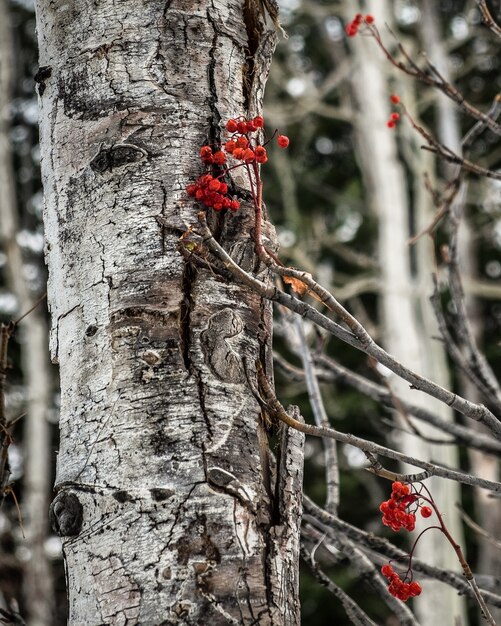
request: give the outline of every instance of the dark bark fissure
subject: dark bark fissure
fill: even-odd
[[[197,386],[200,408],[210,437],[213,438],[213,430],[210,421],[205,403],[205,386],[202,380],[200,372],[191,359],[190,351],[192,342],[192,332],[191,327],[192,323],[191,314],[194,306],[193,297],[193,291],[194,285],[197,279],[198,271],[194,265],[189,262],[185,262],[182,278],[182,285],[181,285],[183,296],[180,307],[180,340],[182,356],[184,365],[189,374],[194,378]]]
[[[243,17],[247,35],[247,55],[243,75],[243,86],[244,106],[247,111],[250,107],[251,101],[252,86],[255,72],[255,57],[263,32],[262,13],[259,9],[260,3],[253,0],[244,0]]]
[[[215,73],[217,68],[217,64],[216,55],[218,35],[216,26],[212,18],[209,10],[207,10],[207,18],[212,27],[214,32],[211,45],[209,52],[209,62],[207,70],[209,92],[208,103],[211,112],[210,121],[210,126],[209,135],[210,143],[214,145],[220,141],[220,127],[221,117],[216,105],[218,98],[218,92]]]

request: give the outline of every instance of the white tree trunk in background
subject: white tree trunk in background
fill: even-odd
[[[47,327],[43,314],[38,310],[28,315],[21,323],[19,332],[22,336],[22,365],[27,396],[26,415],[23,419],[24,428],[23,449],[24,456],[23,499],[22,511],[28,559],[24,565],[23,576],[23,593],[28,615],[28,626],[50,626],[53,622],[54,597],[51,570],[44,546],[48,533],[47,511],[49,502],[51,467],[50,429],[47,414],[51,401],[51,382],[47,340]],[[0,0],[0,246],[7,258],[6,266],[8,286],[17,297],[19,315],[26,312],[33,306],[34,301],[24,276],[22,252],[15,237],[19,231],[18,212],[8,132],[9,128],[8,109],[12,94],[11,90],[13,62],[13,53],[9,17],[5,0]]]
[[[185,262],[177,249],[179,235],[196,222],[196,210],[183,188],[201,172],[199,147],[218,140],[221,126],[228,117],[259,112],[275,35],[263,25],[255,3],[227,0],[208,5],[204,2],[83,0],[77,3],[37,0],[37,16],[41,64],[47,77],[41,98],[41,140],[50,306],[52,317],[51,350],[61,369],[61,439],[53,517],[63,539],[70,599],[70,624],[300,624],[297,591],[301,459],[284,453],[281,465],[289,471],[274,491],[259,407],[251,392],[244,367],[260,359],[270,374],[271,309],[254,294]],[[219,216],[212,225],[225,247],[247,267],[253,266],[250,209],[244,207],[237,215]],[[235,172],[235,185],[245,186],[244,176]]]
[[[436,323],[430,313],[428,298],[432,292],[433,252],[427,240],[421,241],[416,248],[418,277],[411,272],[411,256],[413,252],[407,242],[410,236],[409,197],[405,175],[397,155],[397,133],[387,128],[386,123],[391,112],[390,95],[395,89],[407,104],[413,98],[412,89],[397,71],[391,69],[386,59],[370,38],[356,37],[352,47],[356,62],[352,74],[352,82],[358,109],[356,128],[357,151],[367,190],[367,198],[378,218],[379,230],[379,256],[383,288],[381,299],[384,344],[387,350],[409,367],[444,386],[449,385],[444,354],[439,342],[432,338],[438,334]],[[439,583],[423,581],[424,593],[415,602],[418,618],[424,624],[447,624],[456,617],[464,618],[464,602],[453,589]],[[459,487],[451,481],[431,480],[426,481],[453,535],[460,543],[462,538],[461,526],[454,505],[459,499]],[[430,563],[460,571],[455,554],[439,532],[429,532],[420,541],[417,554]],[[457,452],[451,446],[434,446],[413,435],[402,437],[401,445],[407,454],[426,460],[433,459],[453,467],[457,465]],[[412,389],[405,383],[391,376],[389,381],[393,389],[404,399],[432,410],[446,419],[453,419],[447,407]],[[365,9],[375,16],[382,33],[386,36],[384,24],[393,22],[391,5],[370,1]],[[419,424],[419,430],[426,436],[443,438],[442,434],[429,427]],[[350,21],[358,9],[358,4],[350,0],[346,16]],[[416,468],[406,467],[408,471],[415,472]]]
[[[451,73],[441,33],[438,28],[437,7],[433,0],[423,0],[422,39],[430,59],[446,79],[450,81]],[[455,105],[444,94],[437,93],[437,118],[439,139],[457,154],[462,154],[460,125]],[[465,281],[478,278],[476,247],[473,234],[468,222],[468,213],[462,215],[459,233],[459,249],[461,273]],[[501,507],[497,499],[488,497],[484,489],[475,489],[475,496],[480,525],[492,536],[499,539],[501,535]],[[478,571],[482,574],[490,574],[499,578],[501,574],[501,559],[498,551],[492,549],[492,543],[479,535],[479,548]],[[469,450],[469,457],[473,474],[494,481],[499,481],[499,461],[493,456],[487,455],[476,450]],[[471,327],[476,340],[480,343],[482,338],[481,310],[478,301],[471,295],[466,294],[465,299]],[[463,396],[475,402],[482,402],[482,398],[473,383],[465,376],[460,374]],[[501,610],[493,608],[491,612],[496,621],[501,621]],[[442,166],[450,176],[455,167],[443,162]],[[483,432],[483,427],[473,421],[472,426]]]

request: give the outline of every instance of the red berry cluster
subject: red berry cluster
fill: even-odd
[[[227,196],[228,188],[227,184],[209,174],[205,174],[198,179],[196,183],[188,185],[186,188],[188,195],[203,203],[206,206],[212,208],[217,211],[224,209],[239,210],[240,204],[238,201]]]
[[[421,585],[417,582],[406,582],[400,578],[399,574],[395,572],[391,565],[387,564],[381,568],[381,572],[389,581],[388,591],[395,597],[405,602],[411,597],[415,597],[420,595],[422,591]]]
[[[391,129],[394,128],[400,119],[400,114],[397,112],[392,112],[388,121],[387,122],[387,127]],[[392,94],[390,97],[390,101],[394,104],[396,105],[400,103],[400,98],[397,94]]]
[[[360,27],[363,24],[371,25],[375,21],[373,16],[369,14],[365,15],[365,18],[361,13],[357,13],[352,21],[347,24],[345,28],[345,32],[349,37],[353,37],[357,34]]]
[[[268,159],[266,149],[257,139],[251,138],[250,134],[258,131],[264,127],[264,119],[259,115],[249,120],[242,118],[227,120],[226,129],[232,135],[221,148],[214,150],[210,145],[204,145],[200,150],[201,161],[206,165],[222,167],[215,176],[208,174],[199,177],[196,182],[185,187],[188,195],[201,202],[206,206],[218,211],[225,209],[237,210],[241,207],[239,202],[228,195],[228,186],[222,179],[228,172],[228,167],[223,167],[227,162],[227,154],[231,156],[243,165],[258,164],[265,164]],[[289,138],[283,135],[278,135],[277,140],[279,147],[286,148],[289,144]]]
[[[392,493],[390,499],[382,503],[379,508],[383,515],[382,523],[396,532],[403,528],[409,531],[413,531],[415,527],[415,514],[408,512],[408,506],[417,501],[417,495],[411,494],[409,485],[399,482],[394,482],[392,486]]]

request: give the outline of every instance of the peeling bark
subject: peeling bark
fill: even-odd
[[[259,112],[275,38],[252,3],[235,0],[215,2],[112,2],[38,0],[37,15],[42,67],[51,69],[41,94],[41,138],[50,305],[52,317],[51,350],[62,371],[61,444],[55,489],[67,497],[52,506],[53,516],[71,530],[63,540],[68,577],[71,624],[298,624],[297,577],[298,545],[280,539],[281,520],[273,517],[277,496],[266,487],[268,454],[260,452],[260,410],[247,381],[247,363],[270,363],[271,309],[257,295],[186,263],[176,249],[178,237],[195,222],[196,210],[183,188],[200,173],[198,147],[220,140],[222,121],[232,116]],[[253,260],[250,239],[253,218],[244,176],[237,169],[232,180],[244,202],[239,214],[215,217],[212,226],[228,252]],[[65,507],[71,494],[81,506],[82,518]],[[274,231],[265,223],[264,232],[274,245]],[[298,535],[299,518],[287,530]]]

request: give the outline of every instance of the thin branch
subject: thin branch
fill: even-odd
[[[439,429],[452,435],[462,444],[496,455],[501,454],[501,442],[467,427],[445,420],[426,409],[407,402],[401,398],[398,399],[406,413],[419,420],[432,425]],[[319,374],[320,380],[335,380],[343,382],[378,402],[382,403],[389,408],[394,408],[391,396],[385,388],[354,372],[342,366],[333,359],[324,355],[319,355],[315,359],[318,367],[326,368]]]
[[[331,536],[331,540],[337,550],[338,550],[347,558],[351,565],[357,572],[363,581],[368,583],[394,612],[401,626],[419,626],[419,625],[409,608],[389,593],[386,585],[376,567],[357,545],[343,534],[340,533],[335,536]],[[313,535],[316,540],[322,539],[322,535],[313,526],[303,528],[303,535]],[[310,566],[316,565],[312,554]]]
[[[477,3],[480,11],[482,15],[483,20],[487,27],[495,34],[499,37],[501,37],[501,27],[496,23],[491,14],[486,4],[485,0],[478,0]]]
[[[432,475],[438,476],[465,484],[473,485],[484,488],[497,493],[501,493],[501,483],[490,481],[441,466],[435,463],[427,462],[414,458],[381,445],[346,433],[342,433],[331,428],[306,424],[295,419],[286,411],[276,397],[258,361],[256,362],[256,372],[260,391],[253,390],[256,397],[266,410],[270,412],[276,419],[285,423],[289,426],[306,434],[318,437],[325,437],[349,444],[362,450],[390,458],[419,467],[427,471]]]
[[[321,394],[312,358],[307,342],[302,320],[295,316],[294,321],[294,327],[297,333],[299,340],[299,346],[304,369],[306,382],[310,403],[317,426],[329,426],[329,422]],[[339,505],[339,470],[337,449],[335,440],[327,440],[323,440],[325,460],[326,486],[327,493],[326,504],[326,509],[331,512],[335,513]]]
[[[463,95],[449,82],[444,79],[433,65],[427,59],[427,64],[435,76],[434,77],[424,71],[417,66],[405,49],[397,39],[397,48],[410,65],[408,66],[395,58],[386,47],[383,42],[376,26],[372,25],[368,27],[371,34],[380,48],[392,65],[406,74],[416,79],[425,84],[438,89],[453,101],[466,113],[473,118],[482,121],[494,134],[501,135],[501,126],[487,115],[466,101]]]
[[[433,152],[448,162],[456,164],[461,170],[466,170],[479,176],[483,176],[497,180],[501,180],[501,173],[480,166],[470,161],[459,155],[436,139],[431,133],[426,130],[416,122],[407,110],[405,106],[400,104],[403,113],[407,118],[414,129],[428,142],[429,146],[422,146],[423,149]]]
[[[431,476],[430,472],[426,471],[416,474],[405,474],[393,472],[385,469],[373,454],[369,452],[365,452],[365,456],[369,460],[370,466],[364,469],[380,477],[384,478],[393,482],[398,481],[409,483],[418,482],[425,480]]]
[[[497,438],[501,440],[501,423],[485,406],[471,402],[410,370],[390,355],[374,341],[360,323],[339,304],[332,295],[314,281],[307,273],[287,268],[284,273],[303,282],[334,312],[349,326],[349,330],[334,322],[306,303],[280,290],[273,285],[264,283],[241,269],[214,238],[207,225],[205,214],[202,210],[198,215],[202,230],[202,241],[233,275],[240,282],[246,285],[264,297],[283,305],[301,316],[309,319],[335,336],[372,357],[411,384],[412,388],[420,390],[432,396],[468,417],[484,424],[494,433]],[[181,246],[186,244],[181,240]]]
[[[467,526],[474,530],[477,534],[485,538],[491,545],[500,550],[501,550],[501,541],[498,540],[491,535],[484,529],[475,522],[463,509],[459,504],[456,504],[456,507],[461,517]]]
[[[474,351],[478,358],[474,360],[477,364],[476,368],[466,356],[465,356],[456,343],[450,332],[442,310],[438,288],[438,279],[434,274],[434,291],[430,299],[439,327],[440,332],[444,340],[444,344],[449,354],[456,365],[471,381],[479,391],[484,396],[484,400],[493,406],[499,415],[501,415],[501,398],[498,398],[498,392],[494,384],[495,378],[491,385],[491,379],[487,380],[487,376],[483,375],[483,370],[484,360],[478,357],[479,350]],[[463,329],[463,322],[456,322],[456,329]],[[478,365],[482,362],[482,366]]]
[[[317,581],[325,587],[336,597],[340,600],[347,615],[351,623],[357,626],[378,626],[366,614],[350,596],[349,596],[338,586],[323,572],[315,561],[313,555],[308,551],[303,542],[301,542],[300,551],[301,556],[310,569]]]

